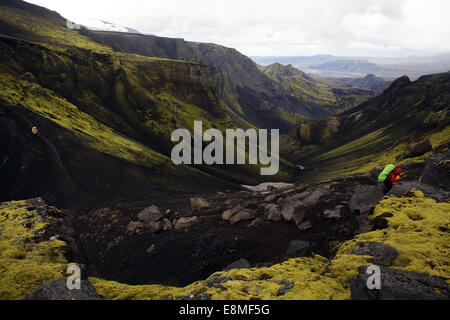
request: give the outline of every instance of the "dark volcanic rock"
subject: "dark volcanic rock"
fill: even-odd
[[[350,201],[350,208],[352,211],[356,211],[360,213],[369,213],[373,208],[377,206],[379,202],[383,199],[384,195],[382,190],[382,186],[363,185],[359,185],[354,189],[354,193]]]
[[[310,242],[306,241],[298,240],[293,240],[289,245],[288,249],[287,250],[286,255],[289,256],[303,255],[309,250],[310,246]]]
[[[161,219],[163,216],[160,211],[159,208],[153,205],[153,206],[147,208],[138,214],[138,218],[141,220],[146,222],[147,223],[152,223],[157,221]]]
[[[196,216],[188,218],[183,217],[177,220],[175,224],[175,229],[178,230],[186,229],[191,227],[199,222],[199,218]]]
[[[416,157],[421,156],[433,150],[432,146],[429,140],[428,140],[417,143],[413,143],[408,145],[405,153],[397,157],[396,161],[400,161],[408,158],[412,158]]]
[[[43,284],[37,288],[35,292],[27,296],[24,300],[101,300],[101,298],[98,294],[96,290],[89,281],[85,280],[81,281],[81,290],[74,289],[70,291],[67,286],[67,281],[64,277],[60,279],[48,281]]]
[[[365,255],[373,257],[373,262],[377,265],[382,265],[387,267],[391,266],[394,261],[398,255],[398,253],[396,249],[387,245],[375,242],[358,242],[353,250],[352,254],[359,255]]]
[[[392,217],[394,215],[391,213],[385,213],[383,214],[378,216],[372,221],[375,230],[379,230],[386,229],[388,226],[388,222],[386,218]]]
[[[199,197],[194,197],[196,198],[191,198],[191,205],[193,210],[199,210],[207,208],[210,206],[208,202],[204,199]]]
[[[268,204],[265,208],[265,209],[267,213],[267,220],[271,221],[278,222],[282,220],[282,216],[281,213],[276,204]]]
[[[318,189],[314,191],[305,198],[302,201],[305,206],[311,206],[315,205],[320,201],[322,197],[328,194],[329,193],[325,190],[322,189]]]
[[[282,286],[279,290],[277,294],[277,296],[283,296],[290,290],[294,287],[294,283],[289,281],[283,281],[281,282]]]
[[[234,262],[226,267],[224,270],[241,269],[247,269],[251,267],[250,263],[245,259],[241,259],[239,260]]]
[[[141,234],[145,228],[145,226],[140,222],[133,221],[129,223],[127,227],[127,234],[131,235],[136,234]]]
[[[285,221],[288,222],[292,221],[297,210],[301,209],[303,207],[303,203],[302,202],[291,197],[286,199],[282,201],[282,205],[281,214]]]
[[[448,191],[450,190],[450,155],[448,152],[445,156],[441,157],[433,157],[429,158],[427,162],[423,173],[419,181],[426,184]]]
[[[251,220],[255,218],[256,218],[256,211],[247,209],[246,209],[242,211],[233,216],[230,220],[230,221],[231,224],[235,224],[242,221]]]
[[[450,294],[450,289],[445,280],[440,278],[418,273],[392,269],[384,267],[380,267],[381,271],[381,289],[370,290],[367,286],[367,282],[369,275],[366,274],[367,269],[366,265],[359,268],[359,274],[351,281],[351,298],[354,300],[442,300],[447,299]],[[439,290],[442,294],[437,293],[435,289]]]
[[[221,285],[229,281],[232,281],[232,279],[228,277],[220,277],[216,275],[212,275],[204,284],[205,286],[211,288],[219,288],[223,290],[226,288]]]

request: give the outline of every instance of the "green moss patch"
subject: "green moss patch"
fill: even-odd
[[[29,206],[26,201],[18,201],[0,204],[0,300],[11,300],[22,299],[28,294],[32,292],[41,284],[46,281],[63,277],[63,272],[66,268],[67,262],[61,252],[60,248],[66,245],[63,241],[58,240],[37,242],[36,237],[51,221],[40,216],[35,209],[29,211]]]

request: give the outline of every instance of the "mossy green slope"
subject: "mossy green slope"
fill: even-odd
[[[290,65],[285,66],[277,63],[271,65],[259,68],[272,79],[280,84],[287,94],[300,100],[306,105],[310,105],[310,107],[319,106],[328,110],[332,113],[338,113],[355,107],[374,96],[374,91],[359,89],[333,86],[318,81]],[[292,123],[297,125],[298,121]]]
[[[131,106],[131,101],[137,101],[136,95],[129,97],[127,91],[123,91],[126,85],[131,86],[130,82],[120,77],[117,81],[113,81],[108,88],[106,78],[114,71],[113,67],[106,66],[94,59],[90,60],[100,68],[98,72],[81,71],[70,76],[70,69],[78,66],[74,61],[84,58],[83,54],[77,55],[76,48],[70,54],[17,40],[4,39],[2,43],[2,63],[0,67],[0,99],[15,107],[20,112],[21,108],[27,109],[55,123],[73,133],[77,138],[77,143],[87,146],[103,154],[117,158],[135,166],[148,168],[147,176],[150,186],[189,190],[189,181],[196,181],[206,185],[211,183],[217,187],[223,184],[220,180],[198,170],[185,166],[179,167],[172,164],[168,155],[171,127],[176,125],[172,120],[176,120],[178,115],[186,122],[184,114],[197,115],[212,125],[212,119],[217,119],[208,112],[189,102],[182,96],[179,101],[168,90],[166,95],[161,92],[156,103],[148,102],[152,97],[148,92],[142,89],[143,95],[141,99],[147,99],[147,104],[142,104],[147,107],[156,106],[151,110],[145,110],[147,118],[159,119],[157,126],[149,119],[139,118],[140,110]],[[78,159],[79,155],[70,155],[76,150],[72,147],[59,150],[69,155],[68,159]],[[33,64],[33,60],[41,54],[46,57],[46,65]],[[131,63],[121,56],[114,62],[117,68]],[[151,112],[158,112],[159,107],[165,112],[166,120],[153,116]],[[162,68],[158,63],[170,65],[175,62],[158,61],[156,68]],[[149,58],[142,58],[142,64],[155,62]],[[109,105],[109,94],[118,95]],[[127,74],[123,69],[115,69],[122,74]],[[90,86],[94,81],[98,81],[95,86]],[[52,133],[41,132],[47,136]],[[74,163],[75,167],[79,167],[79,163]],[[172,110],[164,109],[171,106]],[[97,92],[96,86],[100,86]]]
[[[16,0],[11,0],[1,4],[0,19],[0,77],[0,99],[13,106],[27,109],[57,124],[77,137],[80,143],[108,156],[114,157],[132,165],[149,169],[145,174],[152,187],[158,187],[188,190],[193,187],[213,185],[217,188],[233,185],[222,180],[251,184],[262,182],[258,166],[192,168],[186,166],[174,167],[169,158],[172,147],[171,134],[175,129],[186,128],[192,131],[194,120],[202,121],[204,128],[217,128],[221,130],[238,127],[238,123],[227,115],[226,107],[217,97],[206,67],[199,63],[143,56],[131,53],[119,53],[87,36],[82,32],[67,29],[63,18],[55,12]],[[283,160],[282,169],[279,178],[285,180],[290,178],[294,166]],[[79,155],[71,154],[71,149],[64,150],[67,159],[79,159]]]
[[[26,295],[31,293],[40,285],[46,281],[64,277],[63,273],[67,266],[67,262],[61,252],[61,248],[66,245],[63,241],[57,240],[41,241],[35,240],[38,236],[48,225],[53,223],[50,217],[44,217],[26,201],[17,201],[13,202],[0,204],[0,300],[10,300],[23,299]]]
[[[212,277],[222,279],[220,286],[208,286],[208,280],[197,282],[184,288],[157,286],[131,286],[94,278],[90,279],[100,294],[107,299],[156,299],[205,294],[211,295],[212,299],[239,299],[248,300],[252,299],[323,300],[339,300],[350,299],[350,282],[358,273],[359,266],[371,265],[371,257],[351,254],[357,242],[365,242],[374,241],[392,246],[398,250],[398,256],[394,263],[393,268],[427,274],[444,278],[450,283],[449,251],[447,233],[443,230],[448,230],[450,222],[450,203],[438,203],[434,200],[423,197],[422,192],[416,191],[411,197],[399,198],[387,198],[378,205],[371,219],[388,212],[394,215],[388,219],[388,228],[359,235],[353,239],[340,245],[334,258],[329,260],[317,255],[310,258],[297,258],[266,268],[241,269],[215,273]],[[278,296],[279,290],[287,283],[293,283],[293,287],[284,295]]]
[[[236,124],[244,128],[255,126],[262,128],[280,128],[283,132],[287,132],[291,124],[295,124],[306,117],[324,115],[352,107],[372,96],[372,92],[368,90],[352,89],[345,90],[341,88],[337,91],[326,85],[301,75],[293,78],[287,77],[278,78],[271,72],[258,67],[254,62],[234,49],[214,44],[207,43],[187,42],[182,39],[172,39],[145,35],[123,34],[110,32],[84,31],[90,38],[109,46],[117,51],[155,57],[168,58],[200,63],[208,66],[209,73],[214,82],[215,91],[223,103],[227,112]]]

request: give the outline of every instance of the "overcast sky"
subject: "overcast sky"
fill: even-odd
[[[255,0],[251,1],[241,0],[165,0],[161,1],[151,0],[27,0],[56,11],[74,22],[83,23],[91,19],[100,19],[160,36],[183,38],[191,41],[210,42],[232,47],[249,56],[275,55],[280,56],[327,54],[355,56],[404,56],[416,54],[423,55],[450,52],[450,0],[444,0]]]

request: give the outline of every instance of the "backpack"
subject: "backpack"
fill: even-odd
[[[390,164],[385,167],[385,168],[381,173],[378,178],[378,181],[381,182],[385,182],[391,172],[395,170],[396,167],[394,165]]]

